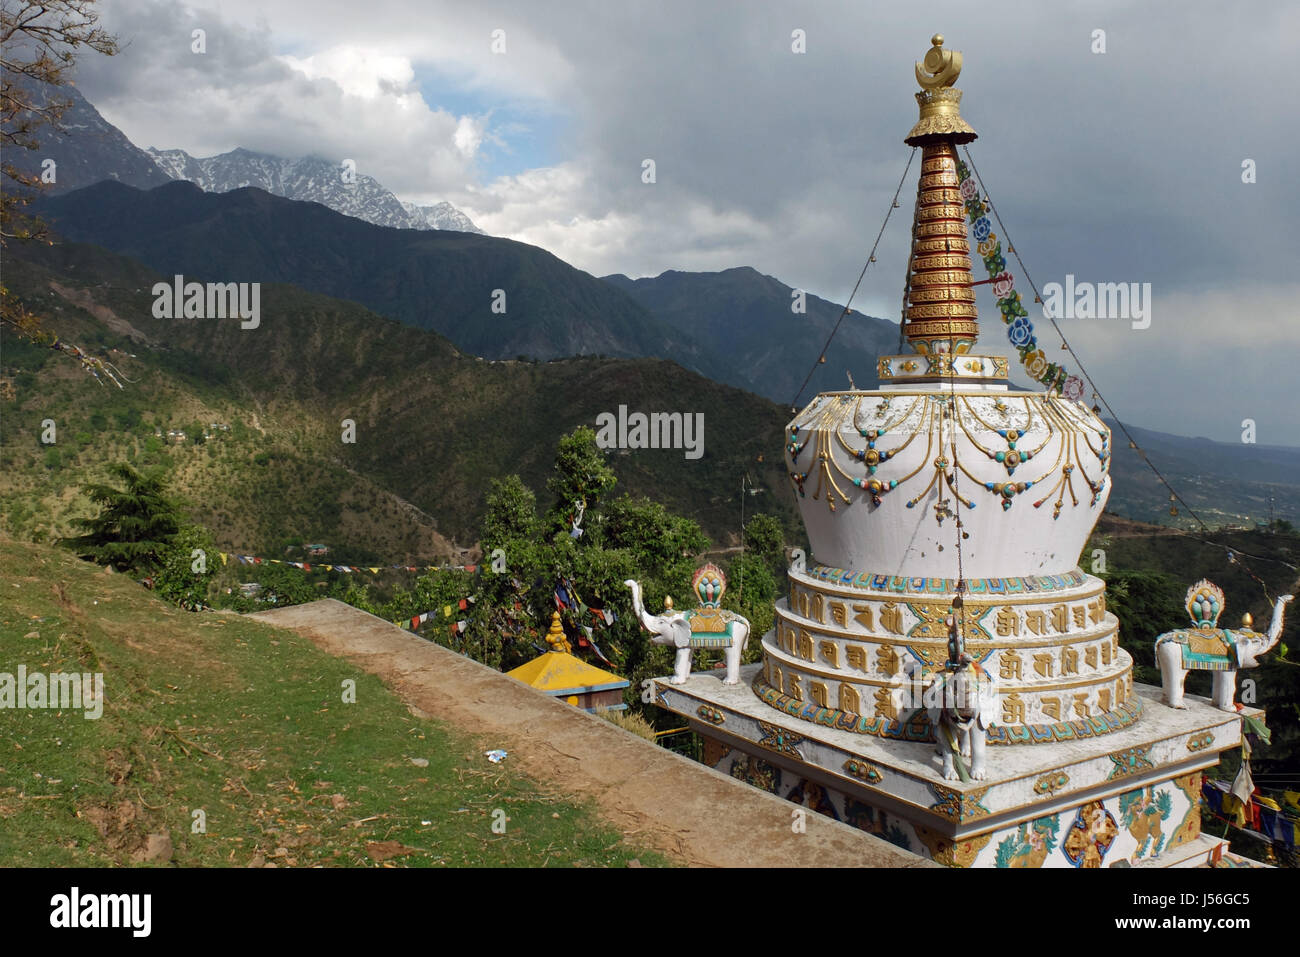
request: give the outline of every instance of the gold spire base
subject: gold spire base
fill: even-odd
[[[909,146],[922,146],[936,138],[950,138],[957,144],[969,143],[977,138],[976,132],[961,116],[959,110],[962,92],[954,87],[941,87],[936,89],[926,90],[915,94],[920,110],[920,118],[904,140]]]

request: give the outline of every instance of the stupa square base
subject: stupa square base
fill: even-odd
[[[1188,696],[1185,711],[1164,705],[1158,688],[1134,684],[1145,708],[1136,725],[1101,737],[1046,745],[996,745],[988,747],[987,778],[981,781],[944,780],[935,744],[874,737],[826,727],[783,714],[759,700],[751,686],[762,666],[742,667],[740,685],[725,685],[720,672],[693,673],[683,685],[655,679],[655,703],[684,717],[705,741],[704,759],[710,766],[805,806],[871,832],[923,856],[954,866],[1193,866],[1211,863],[1223,853],[1225,843],[1201,834],[1199,804],[1202,771],[1217,764],[1221,753],[1240,746],[1241,718],[1213,707],[1206,699]]]

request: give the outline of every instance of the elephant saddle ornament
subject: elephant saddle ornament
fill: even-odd
[[[684,612],[692,633],[690,643],[692,648],[727,648],[734,636],[735,623],[745,620],[733,612],[719,608],[726,587],[725,574],[715,565],[708,563],[697,570],[692,580],[692,588],[701,603],[698,608]]]
[[[1239,667],[1236,638],[1261,638],[1266,637],[1249,629],[1229,630],[1218,628],[1217,623],[1224,606],[1224,594],[1220,588],[1207,580],[1202,580],[1188,589],[1185,606],[1194,627],[1171,631],[1162,636],[1160,641],[1181,645],[1181,664],[1184,669],[1220,671],[1235,670]]]

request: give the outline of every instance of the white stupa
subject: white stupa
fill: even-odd
[[[704,738],[707,764],[887,838],[923,856],[956,866],[1191,865],[1223,853],[1223,843],[1200,834],[1200,772],[1240,742],[1240,719],[1193,698],[1185,711],[1164,706],[1156,689],[1133,686],[1131,657],[1119,645],[1117,618],[1106,610],[1105,583],[1079,568],[1080,554],[1110,495],[1111,433],[1054,366],[1028,350],[1019,358],[1046,387],[1040,392],[1009,391],[1007,357],[980,350],[968,215],[981,202],[957,151],[977,136],[959,113],[961,58],[936,37],[917,73],[921,119],[905,139],[921,156],[903,331],[913,351],[879,359],[879,390],[823,393],[794,415],[785,435],[786,460],[811,545],[811,555],[789,569],[789,599],[777,603],[775,628],[762,638],[763,663],[742,668],[742,683],[729,687],[707,672],[678,683],[656,681],[656,702],[684,716]],[[995,266],[1002,251],[983,219],[976,254]],[[924,691],[961,688],[948,711],[932,709]],[[963,759],[954,728],[977,739],[975,753]],[[997,294],[1002,303],[1013,279],[1003,274]],[[936,754],[936,737],[947,742],[948,761]]]

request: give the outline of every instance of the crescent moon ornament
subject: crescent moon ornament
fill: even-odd
[[[918,84],[925,90],[933,90],[953,86],[960,74],[962,66],[962,53],[955,51],[942,50],[943,38],[942,34],[935,34],[932,38],[932,46],[922,61],[915,64],[915,73]]]

